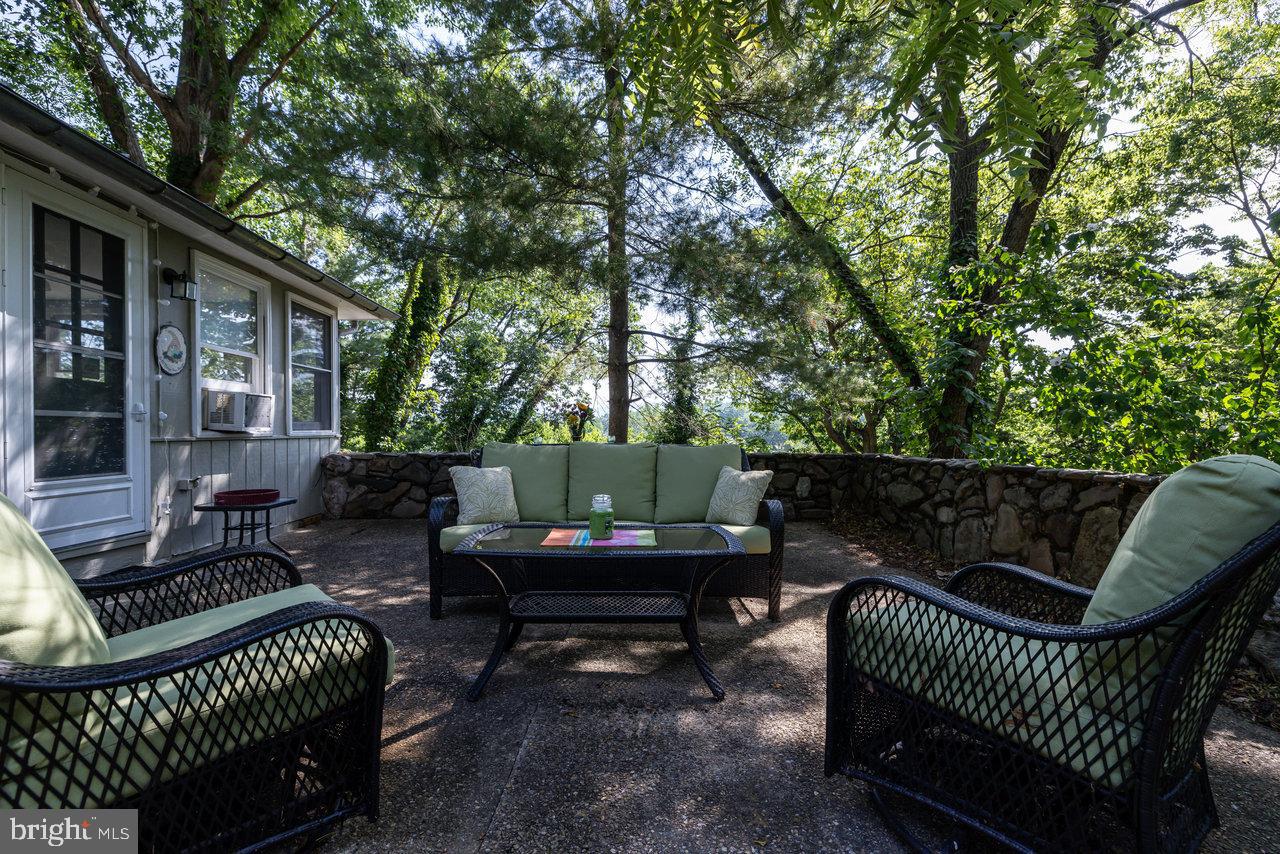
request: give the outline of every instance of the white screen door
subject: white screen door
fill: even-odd
[[[6,311],[22,317],[18,341],[6,341],[6,356],[20,358],[26,366],[21,394],[9,385],[10,405],[20,404],[19,417],[8,419],[10,497],[17,498],[20,485],[23,509],[51,547],[57,548],[145,530],[149,490],[146,478],[147,429],[143,337],[145,288],[141,229],[98,208],[74,202],[31,183],[22,194],[22,223],[18,240],[27,250],[20,254],[6,251],[8,261],[24,258],[25,275],[6,282]]]

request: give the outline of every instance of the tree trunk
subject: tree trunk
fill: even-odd
[[[972,433],[978,384],[993,338],[988,316],[1001,304],[1006,276],[988,275],[979,294],[970,293],[961,275],[952,278],[952,296],[961,306],[948,342],[954,353],[947,369],[936,418],[930,429],[931,456],[946,458],[964,456]],[[1020,256],[1025,250],[1036,216],[1075,129],[1062,127],[1042,130],[1036,152],[1038,164],[1030,173],[1028,195],[1014,199],[1005,220],[999,244],[1001,251]],[[986,143],[975,154],[965,145],[949,156],[949,177],[951,188],[951,237],[949,245],[949,267],[953,268],[978,260],[978,169]]]
[[[929,430],[931,456],[945,458],[962,457],[968,445],[971,407],[985,350],[980,341],[986,333],[981,322],[994,293],[973,293],[971,278],[960,270],[979,260],[979,172],[983,156],[988,148],[986,141],[970,139],[964,114],[958,118],[953,151],[948,154],[949,205],[949,232],[947,266],[948,297],[954,304],[951,326],[947,333],[947,349],[943,356],[943,380],[941,397]]]
[[[101,114],[114,143],[125,152],[130,160],[143,168],[147,168],[145,156],[141,148],[135,127],[117,81],[108,68],[90,30],[84,11],[78,0],[65,0],[66,13],[63,17],[64,25],[83,70],[88,78]]]
[[[870,409],[864,409],[864,423],[861,429],[862,443],[862,453],[878,453],[878,426],[883,417],[885,406],[881,403]]]
[[[822,425],[827,436],[837,447],[841,453],[856,453],[855,449],[843,432],[837,428],[833,418],[829,412],[824,411],[822,415]]]
[[[607,228],[606,288],[608,295],[607,354],[608,414],[608,432],[615,442],[620,444],[628,442],[630,397],[629,374],[629,271],[626,242],[628,210],[627,197],[629,170],[627,151],[624,83],[619,62],[612,13],[607,0],[602,0],[598,5],[602,35],[607,134],[607,185],[605,193]]]
[[[732,151],[774,208],[785,221],[796,238],[806,246],[851,299],[872,334],[884,349],[898,372],[913,389],[923,385],[922,377],[913,355],[907,344],[879,310],[870,294],[850,267],[841,252],[827,237],[816,230],[778,187],[744,138],[714,115],[710,121],[717,135]]]

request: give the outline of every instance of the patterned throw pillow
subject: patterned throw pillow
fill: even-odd
[[[510,469],[506,466],[493,468],[479,468],[472,466],[453,466],[450,470],[458,500],[459,508],[457,524],[462,525],[520,521]]]
[[[758,506],[764,496],[773,476],[773,471],[741,471],[724,465],[721,469],[705,521],[709,523],[750,526],[755,524]]]

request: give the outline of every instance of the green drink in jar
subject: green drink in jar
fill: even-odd
[[[592,540],[604,540],[613,538],[614,524],[614,514],[612,506],[611,495],[601,494],[593,496],[591,510],[589,516],[589,533]]]

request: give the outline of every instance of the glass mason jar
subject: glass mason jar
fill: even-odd
[[[591,510],[589,516],[589,533],[592,540],[612,539],[614,529],[614,515],[611,496],[606,494],[593,495]]]

